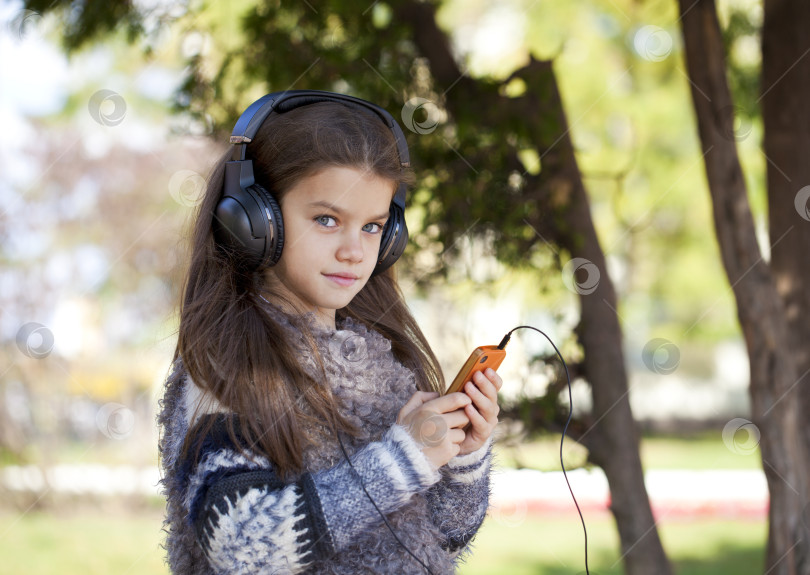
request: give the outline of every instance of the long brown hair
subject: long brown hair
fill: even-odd
[[[267,456],[281,478],[303,471],[302,455],[307,446],[320,439],[316,431],[325,422],[339,432],[354,434],[358,431],[344,419],[328,387],[313,380],[299,364],[300,350],[287,340],[286,331],[262,307],[261,297],[267,297],[263,270],[247,272],[215,243],[212,230],[213,213],[222,194],[224,167],[231,154],[219,160],[210,177],[204,199],[199,206],[191,242],[190,264],[181,305],[179,335],[176,351],[194,382],[239,416],[241,441],[257,453]],[[268,117],[247,150],[253,161],[256,180],[281,202],[284,195],[297,181],[330,166],[354,167],[392,181],[392,185],[412,180],[412,174],[401,169],[394,138],[389,129],[375,116],[360,109],[326,101]],[[350,317],[389,338],[396,358],[415,373],[418,390],[440,391],[444,384],[439,364],[411,314],[398,287],[393,268],[372,277],[348,305],[335,313],[338,322]],[[292,321],[302,331],[318,366],[322,365],[308,326],[292,317]],[[209,430],[211,417],[209,423],[189,434],[184,449],[186,456],[191,448],[191,435],[199,437]],[[234,426],[229,422],[229,433],[236,443]]]

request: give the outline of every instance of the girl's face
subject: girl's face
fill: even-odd
[[[335,327],[335,310],[346,306],[367,282],[376,265],[383,226],[387,220],[395,183],[363,170],[347,167],[328,167],[315,174],[301,179],[285,194],[280,202],[284,227],[284,244],[281,259],[266,274],[269,288],[292,303],[298,312],[315,311],[319,320],[329,327]]]

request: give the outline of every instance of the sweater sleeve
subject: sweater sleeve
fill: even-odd
[[[483,522],[489,505],[490,483],[489,478],[492,458],[491,438],[475,452],[453,458],[441,469],[442,479],[428,490],[426,495],[430,506],[434,522],[447,538],[443,545],[450,553],[459,554],[468,546]]]
[[[382,513],[386,514],[403,506],[415,493],[426,490],[441,478],[408,433],[395,423],[380,441],[370,443],[351,456],[351,467],[346,460],[331,468],[320,472],[304,474],[296,483],[285,484],[278,480],[267,461],[251,461],[233,450],[227,449],[205,454],[191,476],[188,500],[189,516],[200,544],[212,566],[220,573],[236,574],[264,572],[273,573],[299,573],[314,560],[330,556],[346,547],[360,534],[381,524],[382,520],[363,490],[358,475]]]

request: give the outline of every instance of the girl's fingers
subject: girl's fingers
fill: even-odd
[[[487,385],[477,381],[475,382],[468,382],[463,389],[473,402],[476,403],[484,399],[491,401],[494,389],[491,385],[487,389]]]
[[[476,406],[480,409],[490,410],[492,405],[497,405],[498,401],[497,392],[494,386],[487,381],[486,383],[475,382],[468,383],[464,390]]]
[[[490,367],[484,372],[476,372],[473,377],[473,383],[477,385],[488,397],[495,398],[502,382],[499,376]]]
[[[482,373],[478,372],[475,376],[472,382],[482,393],[488,397],[493,397],[497,395],[497,389],[493,383]]]
[[[489,424],[487,420],[475,407],[471,405],[465,412],[469,420],[471,425],[476,429],[485,430]]]
[[[487,381],[492,384],[496,392],[499,391],[503,384],[501,377],[492,369],[492,368],[488,368],[482,372],[476,372],[473,376],[480,374],[479,381]]]
[[[456,428],[452,428],[454,429],[449,430],[449,439],[451,443],[458,444],[462,443],[465,440],[466,436],[465,432],[463,430]]]
[[[489,368],[485,372],[485,376],[492,382],[496,389],[496,392],[500,390],[503,384],[502,378],[493,369]]]
[[[464,409],[459,409],[457,410],[443,415],[443,416],[449,428],[462,428],[468,424],[469,420]]]
[[[502,380],[491,368],[473,375],[473,381],[467,383],[464,388],[465,394],[471,399],[472,403],[464,409],[471,426],[466,433],[465,442],[462,446],[462,452],[468,453],[477,449],[490,437],[498,422],[498,414],[500,410],[498,403],[498,391],[502,385]]]
[[[448,413],[457,410],[462,409],[472,401],[464,392],[455,392],[445,395],[436,397],[428,402],[430,404],[429,408],[433,411],[440,413]]]
[[[465,388],[465,391],[472,400],[473,406],[478,414],[485,420],[497,420],[497,416],[499,412],[499,408],[497,400],[497,392],[494,385],[492,384],[482,376],[477,383],[468,383]],[[480,382],[482,378],[486,382]],[[467,410],[468,415],[471,412]],[[471,418],[471,423],[476,424],[474,423]]]
[[[497,422],[497,418],[499,411],[499,407],[496,403],[491,401],[476,390],[476,391],[480,396],[480,400],[476,399],[470,407],[474,410],[475,414],[479,416],[482,419],[474,421],[472,417],[470,417],[470,423],[474,425],[482,421],[491,422]],[[468,417],[471,412],[469,408],[464,410]]]
[[[435,392],[428,392],[416,391],[400,410],[398,416],[398,422],[401,422],[408,414],[428,401],[435,399],[439,395]]]

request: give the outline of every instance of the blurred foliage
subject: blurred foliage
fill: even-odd
[[[13,270],[17,292],[5,296],[22,322],[38,317],[52,300],[96,325],[95,335],[76,335],[82,354],[66,359],[39,393],[57,381],[63,390],[107,400],[121,394],[145,394],[153,382],[155,361],[140,354],[170,340],[182,260],[181,230],[194,205],[169,194],[171,177],[184,168],[203,176],[223,148],[234,120],[249,103],[267,92],[304,87],[344,92],[375,101],[403,121],[418,179],[409,196],[408,216],[412,242],[402,269],[410,286],[426,287],[443,277],[445,295],[460,311],[485,297],[518,305],[525,315],[559,326],[558,342],[570,337],[577,297],[565,288],[558,269],[568,256],[546,240],[546,231],[526,225],[540,208],[525,199],[525,177],[543,171],[543,160],[524,123],[514,118],[495,124],[485,123],[491,113],[470,97],[451,118],[444,109],[445,97],[458,85],[438,85],[413,40],[414,31],[396,17],[401,1],[336,0],[289,2],[251,0],[148,3],[26,0],[23,8],[44,15],[47,37],[60,40],[78,73],[61,112],[34,121],[43,138],[23,151],[39,162],[40,178],[23,190],[26,218],[0,224],[0,261]],[[618,291],[627,347],[637,368],[644,343],[654,336],[670,339],[683,348],[739,337],[735,313],[712,233],[711,212],[684,65],[675,3],[670,0],[579,0],[567,2],[448,0],[431,4],[461,69],[485,92],[518,99],[528,91],[543,97],[549,86],[527,83],[520,73],[531,59],[552,60],[597,229]],[[738,124],[730,128],[738,142],[755,214],[765,229],[764,158],[760,150],[761,124],[756,103],[761,7],[753,0],[728,0],[719,4],[729,58],[729,73],[739,110]],[[125,94],[127,123],[118,129],[89,121],[88,104],[102,88]],[[553,382],[545,399],[529,399],[523,409],[539,409],[550,428],[560,429],[559,374],[543,374]],[[170,97],[148,93],[148,78],[160,74],[174,76],[176,89]],[[202,136],[199,147],[177,148],[171,134]],[[163,140],[138,143],[145,130],[161,126]],[[575,368],[579,352],[569,338],[561,350]],[[416,97],[430,102],[409,119],[405,106]],[[80,273],[87,261],[100,262],[98,273]],[[2,352],[20,363],[13,346]],[[541,372],[539,368],[524,374],[527,381]],[[652,29],[659,44],[646,44]],[[682,370],[690,370],[690,357],[684,356]],[[29,237],[27,247],[11,240]],[[53,406],[35,418],[45,420]]]
[[[487,91],[518,95],[527,89],[542,92],[542,85],[528,87],[508,78],[533,57],[554,60],[580,164],[589,190],[594,216],[623,301],[620,313],[628,325],[642,332],[654,326],[661,335],[677,341],[688,328],[688,337],[714,341],[737,333],[731,299],[718,302],[715,294],[725,291],[725,280],[714,243],[708,197],[697,192],[705,187],[680,47],[674,2],[579,2],[557,3],[504,2],[495,6],[481,2],[442,2],[436,18],[448,33],[464,69]],[[255,98],[267,91],[301,87],[346,91],[377,102],[395,112],[413,97],[425,98],[441,107],[444,94],[454,86],[436,86],[426,65],[409,39],[413,33],[391,16],[397,6],[342,1],[315,6],[274,4],[214,5],[205,17],[216,25],[195,31],[211,39],[209,52],[192,61],[192,72],[178,99],[194,114],[208,114],[217,133],[225,136],[237,114]],[[411,250],[412,270],[423,280],[438,272],[452,281],[490,282],[499,272],[455,274],[462,251],[480,260],[493,254],[510,266],[539,269],[537,291],[548,292],[547,305],[564,295],[556,270],[560,256],[525,221],[536,206],[522,198],[521,175],[543,167],[523,124],[482,125],[475,101],[457,117],[446,117],[431,134],[409,134],[420,183],[411,197],[411,220],[418,252]],[[495,29],[483,37],[484,47],[470,47],[466,35],[498,18],[509,23],[520,17],[524,23],[516,27],[517,40],[495,61],[485,59],[488,38],[496,49],[507,40]],[[673,41],[672,53],[660,61],[644,60],[633,44],[640,27],[659,25]],[[759,174],[751,193],[762,197],[762,160],[754,136],[740,144]],[[524,150],[523,165],[511,165],[511,150]],[[239,14],[244,38],[239,41],[231,26]],[[734,22],[746,21],[742,4],[732,11]],[[732,32],[729,42],[736,42],[743,32]]]
[[[1,575],[50,575],[57,572],[63,575],[106,575],[110,573],[137,573],[147,575],[165,575],[169,572],[162,560],[160,514],[138,517],[95,511],[53,517],[33,512],[21,518],[0,515],[0,528],[7,534],[0,541],[0,550],[4,558],[0,571]],[[494,574],[527,575],[567,575],[584,572],[582,526],[575,514],[537,516],[522,509],[493,509],[475,540],[475,558],[460,567],[460,575]],[[764,520],[689,518],[665,517],[660,525],[662,537],[680,575],[755,575],[762,572],[762,550],[767,533]],[[612,518],[585,510],[588,532],[590,573],[595,574],[621,574],[617,536]]]
[[[44,14],[56,10],[60,11],[62,18],[61,40],[66,50],[72,52],[94,40],[103,41],[114,31],[124,29],[129,42],[135,41],[145,31],[143,21],[146,15],[136,10],[133,2],[126,0],[115,2],[106,2],[102,0],[26,0],[25,7],[35,13]]]
[[[448,35],[462,69],[485,90],[517,97],[528,89],[542,93],[543,86],[527,86],[517,76],[530,57],[553,60],[597,226],[622,298],[621,316],[642,333],[654,326],[659,334],[676,340],[684,336],[712,341],[737,335],[731,299],[713,295],[725,291],[725,280],[711,232],[710,206],[705,188],[682,55],[675,3],[668,0],[541,3],[519,0],[497,3],[451,0],[436,4],[438,21]],[[171,3],[148,10],[125,4],[85,11],[86,2],[57,2],[47,8],[61,10],[68,24],[64,45],[72,51],[99,38],[96,33],[115,17],[123,30],[141,30],[146,38],[161,38],[160,27],[171,29],[187,66],[174,109],[192,116],[223,142],[236,118],[251,101],[267,92],[292,88],[332,89],[371,99],[397,114],[412,97],[424,98],[437,106],[429,117],[420,109],[413,118],[418,122],[441,121],[431,133],[408,133],[419,181],[410,198],[414,249],[409,250],[410,268],[422,284],[438,273],[454,281],[491,281],[495,274],[454,275],[461,251],[479,249],[478,259],[494,255],[511,267],[539,269],[537,289],[556,300],[563,294],[554,270],[560,257],[524,220],[537,207],[521,198],[521,176],[543,168],[523,123],[484,125],[474,100],[455,117],[448,117],[442,107],[444,96],[453,86],[436,86],[426,61],[417,51],[410,28],[395,17],[401,2],[354,0],[290,3],[239,0],[234,2]],[[740,108],[740,144],[756,209],[762,218],[764,192],[755,93],[759,62],[755,46],[762,13],[757,3],[737,0],[720,4],[729,54],[729,72]],[[651,26],[661,28],[672,48],[650,59],[639,39],[640,29]],[[511,151],[521,150],[521,165],[511,165]],[[45,8],[30,0],[25,6],[33,10]]]
[[[129,45],[127,34],[114,25],[113,37],[102,45],[72,45],[69,76],[53,82],[53,112],[14,119],[0,155],[2,169],[0,226],[0,331],[4,342],[0,349],[0,455],[4,462],[52,462],[67,442],[83,442],[85,459],[91,446],[95,457],[107,447],[136,464],[154,463],[153,411],[155,382],[165,376],[173,344],[174,316],[183,265],[183,232],[205,170],[221,151],[207,139],[173,138],[172,131],[191,131],[182,119],[166,120],[173,89],[171,78],[182,72],[181,58],[170,38],[144,59],[144,45]],[[4,28],[3,46],[34,57],[29,66],[60,59],[51,44],[71,29],[53,14],[37,19],[23,11]],[[53,347],[31,350],[44,342],[35,335],[20,340],[21,326],[31,322],[41,324]],[[126,410],[115,416],[101,408],[114,402]],[[7,88],[8,101],[19,97],[20,88]],[[42,74],[66,74],[59,66]],[[81,12],[74,10],[68,18],[79,21]]]

